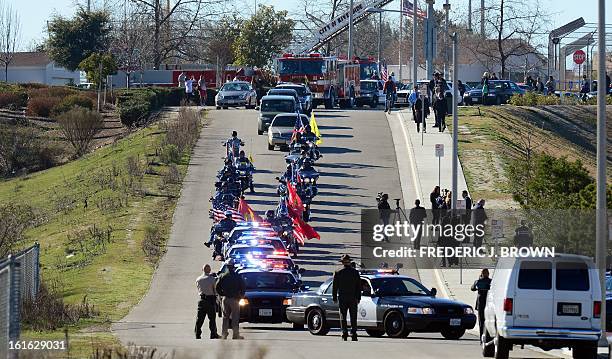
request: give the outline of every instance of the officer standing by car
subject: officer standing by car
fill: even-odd
[[[521,220],[521,224],[515,231],[514,241],[514,245],[519,248],[527,247],[531,247],[533,244],[533,235],[531,230],[526,224],[526,220]]]
[[[352,260],[348,254],[344,254],[340,261],[344,267],[334,273],[332,285],[333,293],[333,302],[339,304],[340,318],[342,333],[342,340],[346,341],[348,336],[347,319],[347,311],[350,316],[352,341],[357,341],[357,310],[359,302],[361,298],[361,281],[359,273],[356,269],[352,267]]]
[[[481,272],[479,279],[475,281],[471,288],[471,291],[478,291],[477,298],[475,308],[478,313],[478,319],[480,334],[480,338],[481,342],[484,328],[484,312],[486,304],[487,295],[491,285],[491,278],[489,278],[489,270],[485,267]]]
[[[196,339],[201,339],[202,330],[201,329],[204,322],[207,316],[209,321],[210,339],[219,339],[217,332],[215,310],[216,302],[215,277],[211,273],[211,267],[207,263],[203,268],[203,274],[196,279],[196,285],[200,298],[198,303],[197,318],[195,328]]]
[[[235,270],[235,264],[233,259],[229,259],[226,263],[228,271],[219,278],[216,283],[216,291],[222,298],[222,312],[223,316],[222,329],[222,339],[227,339],[231,319],[233,339],[245,339],[239,333],[240,311],[239,301],[244,297],[246,289],[246,284],[242,278]]]
[[[415,250],[420,248],[420,243],[423,232],[423,227],[425,226],[424,221],[427,216],[426,211],[424,207],[420,206],[420,200],[416,198],[415,202],[415,206],[410,210],[409,217],[410,224],[414,226],[414,228],[418,228],[418,232],[415,237],[413,245]]]

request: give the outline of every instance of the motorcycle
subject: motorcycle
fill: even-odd
[[[240,146],[244,146],[244,143],[241,139],[238,145],[239,146],[234,145],[229,142],[233,139],[229,139],[222,144],[222,145],[226,147],[226,159],[228,160],[232,163],[234,163],[235,159],[239,157],[240,147]]]
[[[314,197],[318,194],[318,189],[316,183],[319,177],[319,173],[315,169],[311,167],[310,169],[300,169],[298,172],[299,180],[296,187],[297,192],[301,199],[304,206],[303,217],[304,221],[308,222],[310,218],[311,211],[310,206]]]
[[[255,193],[254,188],[253,175],[254,167],[249,163],[239,162],[237,165],[238,178],[241,184],[241,189],[243,193],[248,189],[250,189],[250,193]]]
[[[299,244],[293,235],[293,227],[291,223],[282,226],[281,230],[279,232],[279,236],[284,242],[291,257],[297,258],[299,251]]]

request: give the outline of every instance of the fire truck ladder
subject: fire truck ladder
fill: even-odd
[[[347,10],[324,25],[320,27],[314,39],[305,45],[301,53],[310,53],[316,51],[348,29],[349,25],[349,11]],[[355,1],[353,11],[353,24],[358,24],[373,13],[366,11],[370,8],[380,9],[394,0],[363,0],[360,2]]]

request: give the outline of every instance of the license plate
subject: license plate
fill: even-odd
[[[481,100],[478,98],[472,98],[472,102],[478,102]]]
[[[561,307],[560,314],[565,315],[580,315],[580,305],[578,304],[561,304]]]
[[[451,318],[450,321],[450,326],[460,326],[461,324],[461,319],[459,318]]]
[[[267,317],[272,316],[272,309],[259,309],[259,316],[265,316]]]

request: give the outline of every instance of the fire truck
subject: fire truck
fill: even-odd
[[[318,53],[313,53],[304,55],[285,54],[276,60],[277,66],[278,82],[301,83],[307,85],[313,94],[313,109],[322,104],[329,110],[338,104],[344,108],[354,107],[355,99],[359,96],[360,86],[360,65],[354,61],[340,60],[334,56],[324,56]]]

